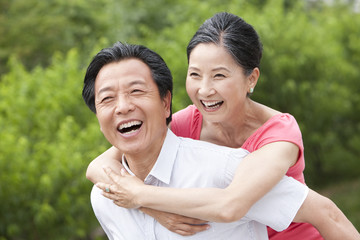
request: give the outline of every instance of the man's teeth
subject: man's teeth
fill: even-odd
[[[118,129],[121,133],[131,133],[138,130],[140,127],[142,123],[141,121],[130,121],[132,122],[128,122],[120,125]]]
[[[213,108],[218,106],[223,102],[221,101],[202,101],[203,105],[208,108]]]
[[[132,121],[130,122],[126,122],[128,123],[121,124],[119,128],[120,130],[124,128],[128,128],[133,126],[136,125],[140,125],[141,123],[141,121]]]

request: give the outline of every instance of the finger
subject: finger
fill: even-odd
[[[105,188],[109,188],[109,184],[104,183],[100,182],[99,182],[94,185],[104,191],[107,189]]]
[[[104,192],[100,193],[105,197],[111,200],[116,201],[117,199],[116,195],[111,193]]]
[[[192,233],[194,234],[199,232],[204,231],[210,228],[210,226],[209,224],[193,225],[186,224],[184,223],[185,224],[180,224],[176,226],[178,230],[184,231],[185,232]]]
[[[203,220],[195,218],[188,217],[180,215],[174,214],[173,217],[174,215],[174,219],[176,222],[192,225],[199,225],[208,223],[208,221]]]
[[[113,201],[115,205],[116,203],[116,205],[124,208],[128,208],[128,205],[124,204],[123,202],[118,200],[119,199],[115,199]]]
[[[126,171],[126,169],[125,168],[122,168],[120,171],[121,176],[131,175]]]
[[[188,218],[190,217],[181,216],[184,218],[178,220],[181,221],[186,224],[193,225],[202,225],[207,223],[209,222],[204,220],[193,218]]]
[[[99,183],[96,184],[95,186],[96,186],[100,189],[105,193],[115,193],[117,189],[115,189],[113,185],[108,184],[99,182]]]
[[[115,183],[119,182],[120,180],[120,176],[113,171],[110,167],[103,167],[103,169],[108,176],[111,180],[112,181]]]
[[[204,231],[210,229],[210,225],[208,224],[201,224],[199,225],[190,225],[191,229],[191,231],[196,233]]]
[[[183,236],[190,236],[196,234],[196,233],[204,231],[210,228],[211,227],[207,224],[203,225],[195,225],[181,224],[177,226],[179,228],[174,231],[175,232]]]
[[[175,230],[174,232],[180,235],[185,236],[190,236],[196,234],[192,232],[188,232],[181,230]]]

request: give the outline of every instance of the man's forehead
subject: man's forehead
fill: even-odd
[[[151,71],[147,64],[140,60],[135,58],[130,58],[132,59],[127,59],[116,62],[114,62],[104,65],[100,70],[96,78],[95,83],[95,94],[100,94],[103,92],[122,89],[126,90],[126,89],[136,85],[142,87],[151,88],[155,88],[158,90]]]

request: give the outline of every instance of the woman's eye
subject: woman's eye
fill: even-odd
[[[215,78],[225,78],[225,75],[221,74],[217,74],[216,73]]]

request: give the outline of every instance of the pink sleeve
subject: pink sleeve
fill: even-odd
[[[198,110],[194,105],[193,105],[188,106],[188,107],[177,112],[173,115],[172,120],[170,126],[173,133],[180,137],[185,137],[199,140],[200,138],[202,120],[202,116]]]
[[[267,144],[274,142],[283,141],[291,142],[299,147],[299,157],[297,163],[289,169],[286,175],[290,176],[304,183],[304,179],[303,172],[305,167],[304,156],[304,149],[301,132],[299,127],[295,119],[292,115],[288,114],[280,114],[274,116],[269,120],[261,127],[251,136],[247,140],[242,147],[246,149],[251,152],[255,151],[260,148]]]

